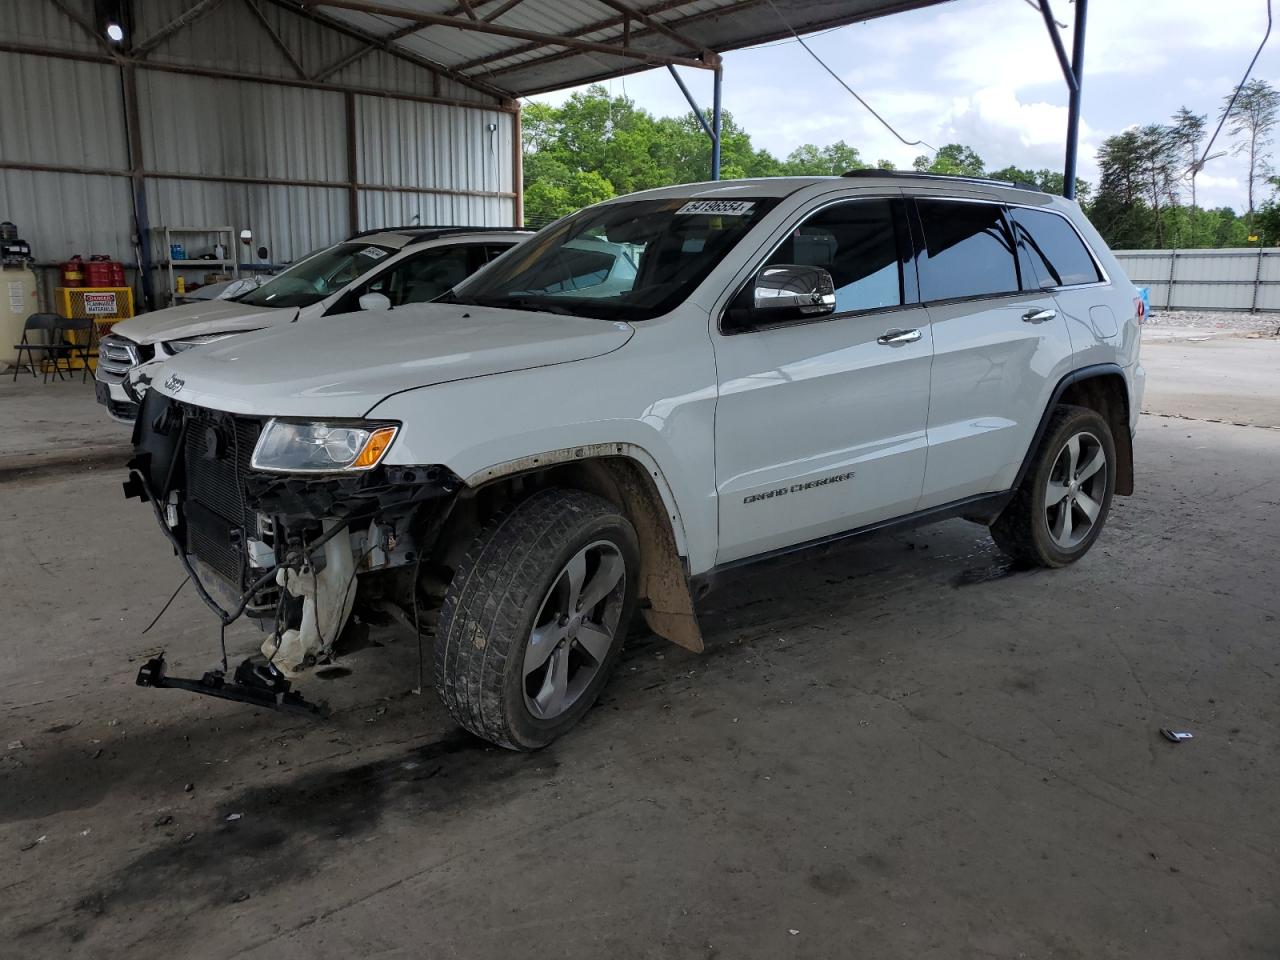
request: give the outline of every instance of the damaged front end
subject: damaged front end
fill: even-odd
[[[197,680],[167,677],[162,656],[146,664],[138,678],[139,685],[179,687],[224,698],[289,709],[311,709],[291,688],[291,678],[331,657],[356,602],[358,577],[375,572],[415,573],[424,553],[431,551],[462,482],[444,466],[382,466],[380,460],[395,433],[392,425],[354,426],[289,422],[226,413],[177,401],[155,390],[147,390],[134,427],[134,449],[125,494],[151,503],[160,527],[170,541],[203,601],[214,613],[223,628],[243,615],[259,620],[267,634],[259,657],[244,661],[229,680],[224,647],[222,667]],[[263,466],[278,459],[282,433],[310,460],[295,470]],[[366,447],[349,459],[343,443],[370,434]],[[408,577],[407,593],[416,604],[416,576]],[[382,435],[378,450],[368,449]]]

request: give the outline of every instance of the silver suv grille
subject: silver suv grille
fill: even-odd
[[[99,358],[96,373],[97,379],[110,383],[121,383],[130,369],[141,362],[141,356],[137,345],[123,337],[115,335],[102,336],[99,346]]]

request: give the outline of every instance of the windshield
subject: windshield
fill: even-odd
[[[262,285],[238,298],[236,302],[256,307],[306,307],[337,292],[364,274],[396,251],[388,247],[362,242],[345,242],[329,248],[304,259]]]
[[[476,305],[545,311],[605,319],[642,320],[664,314],[683,301],[760,218],[779,201],[775,198],[737,198],[730,200],[697,200],[674,198],[611,203],[589,208],[551,226],[457,288],[450,301]]]

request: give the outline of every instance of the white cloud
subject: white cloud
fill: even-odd
[[[962,0],[847,27],[807,39],[811,47],[906,138],[924,140],[936,147],[951,141],[971,145],[989,165],[1061,169],[1066,127],[1066,84],[1040,16],[1022,0]],[[1212,120],[1255,49],[1266,21],[1263,0],[1109,0],[1092,4],[1088,28],[1079,171],[1084,178],[1096,181],[1095,151],[1104,138],[1135,124],[1163,122],[1183,103]],[[842,139],[858,148],[869,162],[884,157],[903,167],[926,149],[902,144],[839,85],[793,41],[725,55],[725,105],[758,144],[783,157],[803,142],[826,144]],[[681,113],[688,107],[665,71],[654,71],[613,82],[614,93],[626,91],[644,107],[661,114]],[[1215,160],[1197,182],[1202,203],[1244,206],[1244,179],[1240,159],[1230,156]],[[1280,78],[1280,44],[1264,52],[1255,75]],[[697,71],[682,71],[697,96],[709,106],[709,79]],[[1069,23],[1076,7],[1066,0],[1054,0],[1054,15]],[[1214,152],[1227,146],[1224,133]],[[1062,33],[1069,48],[1070,29]]]

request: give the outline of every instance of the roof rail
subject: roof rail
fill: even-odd
[[[842,176],[851,178],[858,177],[888,177],[908,179],[937,180],[960,182],[1007,187],[1038,192],[1044,192],[1041,187],[1033,183],[1008,181],[991,178],[915,171],[902,171],[879,168],[865,168],[845,172]]]
[[[388,226],[363,230],[349,236],[351,240],[383,233],[397,233],[419,238],[426,237],[431,238],[459,233],[522,232],[524,228],[510,227],[446,225],[440,226],[428,226],[414,225],[412,226]]]

